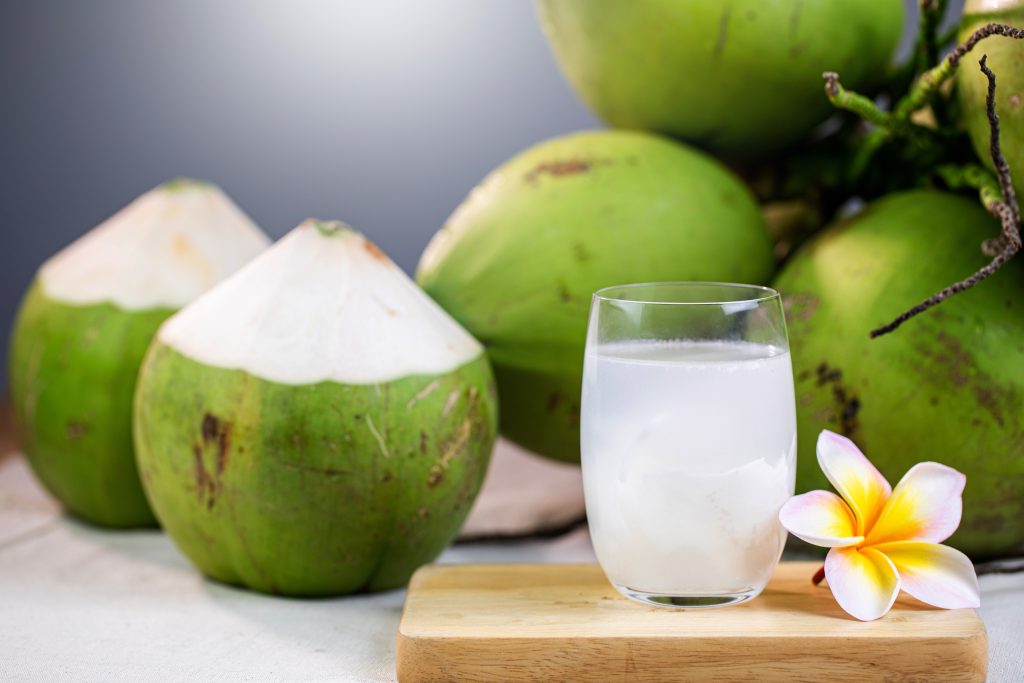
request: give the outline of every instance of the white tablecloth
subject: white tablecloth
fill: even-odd
[[[394,681],[395,633],[405,593],[401,592],[325,600],[299,600],[268,597],[202,580],[165,536],[156,531],[103,532],[64,518],[34,480],[20,457],[0,458],[0,681],[130,681],[197,680]],[[982,616],[990,633],[990,682],[1024,682],[1024,574],[984,576]],[[443,553],[441,562],[586,562],[594,559],[585,528],[552,540],[458,545]]]

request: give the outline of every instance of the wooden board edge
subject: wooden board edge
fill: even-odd
[[[866,680],[939,680],[949,683],[982,683],[987,676],[987,634],[983,631],[969,638],[917,639],[914,649],[887,642],[882,650],[863,646],[844,652],[841,643],[806,640],[780,648],[781,638],[753,639],[744,644],[744,653],[739,657],[726,639],[706,639],[689,658],[671,638],[638,640],[626,638],[566,639],[550,646],[527,638],[509,639],[418,638],[399,633],[396,654],[396,674],[400,683],[437,683],[443,681],[479,681],[484,682],[546,680],[570,680],[588,683],[611,681],[711,681],[750,680],[785,683],[858,682]]]

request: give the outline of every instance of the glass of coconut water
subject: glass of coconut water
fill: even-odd
[[[593,297],[585,356],[581,422],[582,465],[589,525],[597,557],[610,582],[625,596],[651,604],[681,607],[715,607],[739,603],[757,596],[768,582],[780,557],[786,535],[777,518],[780,507],[794,493],[796,444],[794,388],[785,322],[779,294],[770,288],[736,284],[695,282],[638,284],[601,289]]]

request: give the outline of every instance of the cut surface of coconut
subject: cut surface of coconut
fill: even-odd
[[[482,346],[422,290],[372,242],[342,223],[306,220],[245,267],[167,321],[158,334],[159,341],[191,359],[210,366],[243,370],[254,376],[282,384],[309,384],[328,380],[348,384],[377,384],[412,375],[439,375],[453,370],[483,354]]]
[[[47,261],[39,271],[41,287],[50,299],[79,305],[108,302],[128,310],[182,307],[238,269],[267,247],[270,240],[218,187],[204,182],[182,179],[163,184],[145,193]]]

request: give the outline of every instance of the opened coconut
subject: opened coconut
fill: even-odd
[[[155,522],[138,479],[132,445],[132,400],[139,365],[155,331],[169,315],[233,272],[265,248],[269,240],[217,187],[201,182],[178,179],[151,190],[43,264],[21,305],[13,333],[10,358],[10,385],[19,445],[42,483],[72,513],[92,523],[118,528],[151,525]]]
[[[439,307],[372,243],[339,222],[305,222],[239,273],[170,319],[159,331],[142,368],[136,402],[136,441],[139,465],[148,495],[162,526],[199,569],[215,579],[273,593],[320,596],[403,586],[415,568],[434,559],[457,532],[481,485],[496,434],[496,398],[491,371],[482,346]]]

